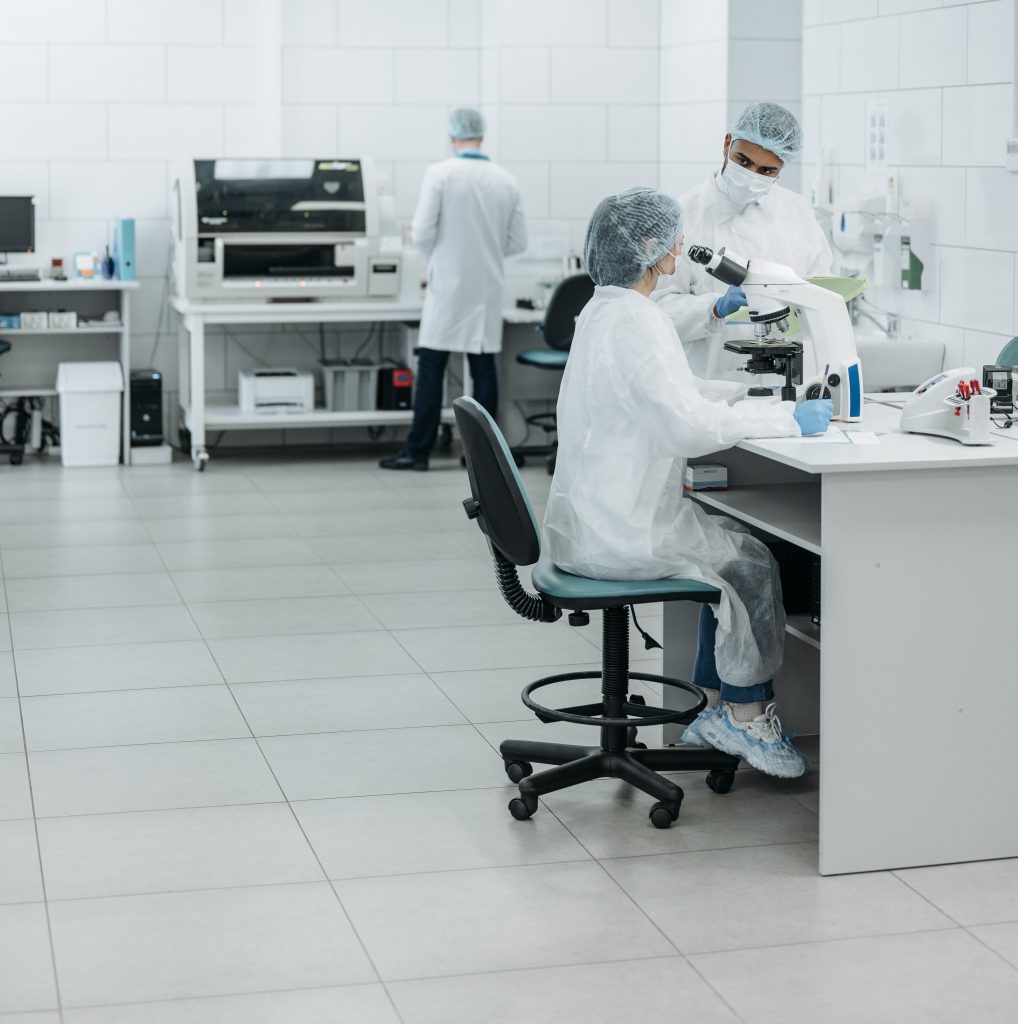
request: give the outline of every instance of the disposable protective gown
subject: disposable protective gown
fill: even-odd
[[[427,275],[428,284],[422,312],[418,343],[422,347],[453,352],[493,353],[501,350],[504,258],[522,252],[528,244],[520,194],[513,176],[485,158],[461,155],[433,165],[426,171],[411,228],[413,243],[428,260]]]
[[[563,570],[594,578],[622,580],[686,577],[721,587],[716,648],[718,672],[725,682],[744,686],[768,680],[780,667],[784,624],[776,566],[767,548],[731,519],[709,516],[681,490],[685,459],[719,451],[745,438],[795,436],[801,432],[793,417],[794,404],[751,399],[728,404],[746,392],[742,385],[699,379],[692,373],[672,321],[654,302],[631,288],[598,287],[578,319],[557,405],[559,447],[544,524],[550,557]]]
[[[740,208],[731,202],[718,187],[715,173],[711,173],[703,182],[680,197],[684,218],[685,245],[699,244],[716,250],[725,245],[742,255],[785,264],[804,277],[831,274],[832,256],[830,247],[806,199],[776,183],[763,199]],[[691,368],[699,377],[711,376],[746,360],[722,354],[722,329],[727,336],[738,336],[738,326],[725,326],[711,315],[712,308],[726,286],[706,273],[704,266],[693,263],[685,255],[677,261],[675,275],[661,280],[652,297],[673,321],[685,347]],[[751,337],[751,330],[744,326],[741,333]]]

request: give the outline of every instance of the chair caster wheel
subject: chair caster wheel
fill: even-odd
[[[662,829],[667,829],[678,819],[679,813],[679,809],[678,805],[669,805],[662,802],[658,802],[653,805],[649,815],[651,823],[655,828]]]
[[[514,819],[521,821],[529,819],[536,811],[538,807],[538,797],[521,794],[521,796],[513,799],[509,802],[508,807],[510,813]]]
[[[533,767],[531,763],[523,761],[509,761],[504,764],[506,774],[510,781],[517,784],[529,776],[533,773]]]
[[[707,775],[705,781],[707,786],[714,792],[718,794],[725,794],[729,792],[733,785],[735,777],[734,772],[721,770],[712,770]]]

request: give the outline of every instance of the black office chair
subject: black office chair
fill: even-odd
[[[541,327],[547,348],[526,350],[517,354],[516,361],[521,364],[547,370],[564,371],[575,328],[576,319],[593,294],[594,283],[586,272],[569,276],[558,283],[549,301]],[[518,446],[512,450],[518,464],[523,465],[527,456],[545,456],[547,463],[548,473],[554,472],[557,443],[554,437],[556,430],[556,412],[533,414],[525,419],[527,426],[542,429],[546,435],[546,442],[542,445]]]
[[[7,454],[12,465],[20,465],[24,459],[25,441],[28,435],[27,424],[23,423],[23,414],[20,409],[24,404],[24,398],[18,402],[19,407],[17,417],[16,428],[13,441],[9,442],[3,438],[3,422],[6,418],[6,409],[0,420],[0,454]],[[5,340],[0,339],[0,356],[11,350],[11,343]]]
[[[556,622],[567,609],[571,626],[588,625],[590,610],[603,610],[602,671],[551,675],[526,685],[521,700],[542,722],[565,721],[600,728],[600,745],[590,746],[506,739],[499,747],[509,779],[519,785],[520,795],[508,804],[513,817],[524,821],[537,810],[539,796],[604,776],[619,778],[657,799],[649,814],[653,826],[666,829],[677,819],[684,791],[658,771],[708,770],[707,783],[718,794],[730,790],[739,759],[710,749],[682,747],[648,749],[636,739],[637,726],[691,722],[707,704],[702,689],[679,679],[629,671],[629,606],[639,603],[681,600],[718,603],[720,591],[694,580],[605,581],[571,575],[541,557],[539,528],[507,444],[490,415],[473,399],[463,397],[454,401],[454,411],[465,454],[472,497],[462,502],[469,518],[476,519],[491,548],[498,585],[507,603],[521,616],[535,622]],[[531,695],[540,688],[576,679],[601,679],[601,700],[589,704],[555,709],[539,704]],[[628,695],[630,678],[661,684],[689,694],[689,705],[684,711],[647,706],[641,695]],[[528,593],[519,579],[517,567],[535,565],[531,579],[538,593]],[[532,761],[555,766],[534,776]]]

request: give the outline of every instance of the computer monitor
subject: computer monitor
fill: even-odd
[[[32,253],[35,247],[35,202],[33,196],[0,196],[0,253]]]

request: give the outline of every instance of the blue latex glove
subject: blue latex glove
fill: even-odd
[[[805,401],[798,405],[794,412],[794,417],[800,428],[802,436],[826,433],[833,414],[833,404],[831,399],[815,399]]]
[[[718,318],[722,319],[741,308],[748,305],[748,300],[743,290],[737,286],[729,286],[715,305],[715,312]]]

